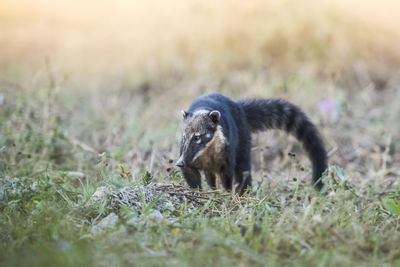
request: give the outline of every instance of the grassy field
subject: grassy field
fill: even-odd
[[[217,1],[148,1],[140,3],[122,1],[72,1],[67,5],[59,1],[5,1],[0,2],[0,266],[7,266],[258,266],[275,265],[306,266],[400,266],[400,104],[400,50],[399,4],[395,1],[367,1],[361,6],[355,1],[283,1],[279,3]],[[320,130],[329,153],[330,169],[324,180],[326,185],[320,194],[310,186],[310,165],[300,144],[292,137],[276,130],[253,136],[253,190],[245,197],[207,190],[197,194],[187,190],[180,174],[174,163],[177,158],[181,123],[180,109],[185,109],[196,96],[208,92],[221,92],[235,99],[255,96],[284,98],[301,106]]]

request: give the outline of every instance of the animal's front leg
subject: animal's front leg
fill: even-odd
[[[181,170],[184,178],[189,186],[188,187],[201,189],[201,175],[199,171],[197,169],[185,167],[182,167]]]
[[[205,171],[205,177],[208,184],[212,189],[216,189],[216,178],[215,174],[209,171]]]
[[[232,168],[229,166],[225,166],[221,172],[220,175],[222,185],[227,191],[231,191],[232,189],[233,173],[234,173]]]
[[[251,188],[252,181],[251,174],[251,168],[250,157],[248,157],[247,160],[241,160],[239,164],[238,163],[235,169],[236,187],[236,192],[240,195],[244,195],[242,194]]]

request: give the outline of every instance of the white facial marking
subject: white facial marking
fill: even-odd
[[[205,149],[204,147],[203,149],[202,149],[196,153],[194,157],[193,158],[192,162],[195,162],[199,156],[200,157],[202,155]]]
[[[220,152],[223,148],[226,141],[225,137],[222,131],[222,127],[219,125],[217,128],[213,137],[206,145],[204,148],[197,152],[192,161],[193,162],[198,158],[215,142],[217,142],[218,146],[215,147],[216,151],[214,152]]]

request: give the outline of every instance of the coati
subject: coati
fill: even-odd
[[[327,167],[327,154],[320,136],[315,126],[297,106],[281,99],[249,99],[234,101],[218,93],[213,93],[200,96],[193,102],[187,111],[182,111],[183,119],[183,132],[180,144],[180,157],[175,165],[180,167],[184,178],[190,187],[201,189],[201,171],[203,171],[207,182],[211,188],[216,188],[217,178],[225,189],[230,191],[234,183],[237,192],[242,195],[252,183],[251,174],[251,132],[255,132],[270,129],[280,129],[292,134],[301,142],[309,157],[312,164],[312,182],[316,189],[320,190],[323,185],[320,178]]]

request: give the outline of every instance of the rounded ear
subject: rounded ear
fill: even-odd
[[[187,112],[183,110],[181,110],[181,113],[183,117],[183,119],[186,119],[188,115],[188,112]]]
[[[214,110],[210,112],[209,115],[209,116],[214,123],[218,123],[220,121],[220,117],[221,115],[219,111],[215,110]]]

